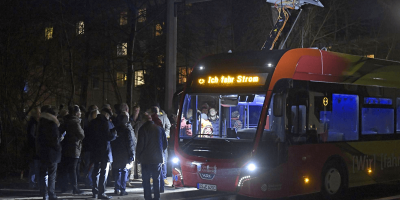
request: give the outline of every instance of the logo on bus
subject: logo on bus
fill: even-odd
[[[199,174],[202,179],[208,180],[212,180],[215,176],[215,174],[200,173]]]
[[[369,155],[365,155],[353,156],[353,174],[357,171],[371,170],[371,172],[379,168],[382,170],[389,168],[398,167],[400,167],[400,156],[395,156],[393,152],[392,154],[385,154],[375,155],[377,154]],[[380,155],[380,162],[379,159],[377,164],[377,157],[379,157]]]
[[[216,165],[212,166],[206,165],[199,165],[197,166],[197,170],[200,174],[200,172],[208,173],[212,173],[216,174],[217,173],[217,169]]]
[[[323,100],[323,105],[326,106],[328,105],[329,101],[327,97],[324,97]]]

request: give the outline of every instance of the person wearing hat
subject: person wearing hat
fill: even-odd
[[[111,146],[109,142],[115,140],[117,135],[113,125],[109,120],[113,113],[107,108],[103,108],[100,113],[96,118],[89,122],[88,130],[91,136],[91,141],[87,141],[92,143],[91,161],[94,163],[93,173],[92,174],[93,186],[92,188],[93,198],[104,199],[109,199],[113,197],[105,195],[105,191],[107,180],[110,164],[113,160]]]
[[[64,123],[59,127],[66,132],[66,134],[62,143],[62,157],[60,165],[61,166],[60,170],[61,184],[61,189],[62,193],[67,192],[68,182],[68,175],[73,189],[73,194],[82,194],[83,192],[78,187],[77,180],[79,173],[77,173],[77,169],[79,166],[79,158],[81,153],[82,147],[82,141],[85,137],[84,132],[80,124],[81,111],[78,105],[74,105],[69,107],[69,114],[64,117]]]
[[[55,183],[57,167],[58,164],[61,160],[61,137],[59,131],[59,126],[60,124],[57,118],[54,110],[50,107],[46,108],[42,107],[40,116],[39,120],[38,131],[36,139],[36,152],[39,157],[41,163],[39,175],[40,194],[42,195],[45,200],[49,199],[51,200],[58,199],[55,193]]]
[[[135,142],[131,135],[134,136],[133,129],[128,127],[130,125],[127,114],[122,113],[117,116],[116,130],[118,135],[115,140],[111,142],[113,157],[113,176],[115,181],[114,186],[114,194],[118,195],[118,192],[122,196],[127,195],[126,188],[126,184],[128,180],[129,168],[127,168],[127,164],[129,164],[134,160],[135,146]]]

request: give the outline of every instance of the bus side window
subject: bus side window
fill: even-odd
[[[318,127],[326,132],[322,135],[320,130],[320,140],[329,142],[330,141],[341,141],[358,140],[358,127],[359,111],[358,107],[359,103],[359,99],[358,95],[342,94],[332,94],[332,96],[327,96],[328,100],[324,102],[330,102],[324,107],[316,107],[316,110],[319,114],[319,118],[321,127]],[[323,98],[317,98],[314,99],[322,101]]]
[[[400,98],[397,98],[396,101],[396,114],[397,112],[396,116],[397,114],[396,120],[397,118],[396,127],[396,133],[400,133]]]

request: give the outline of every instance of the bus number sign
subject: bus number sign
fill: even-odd
[[[264,85],[267,77],[268,73],[261,73],[259,74],[251,74],[231,75],[215,75],[204,77],[198,78],[197,83],[201,86],[235,86],[244,85],[242,86],[251,85]]]

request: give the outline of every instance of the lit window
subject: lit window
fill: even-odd
[[[158,61],[158,67],[160,67],[161,68],[164,63],[164,55],[160,55],[157,57]]]
[[[144,79],[144,74],[146,74],[145,70],[138,70],[136,71],[135,72],[135,87],[141,85],[145,84]]]
[[[117,47],[117,56],[126,56],[127,54],[127,43],[120,43],[122,44],[118,44]]]
[[[80,21],[76,23],[76,34],[79,35],[84,34],[84,22],[82,21]]]
[[[156,24],[156,31],[155,35],[158,36],[162,35],[162,28],[161,24]]]
[[[127,79],[127,74],[121,72],[117,72],[117,81],[116,79],[118,87],[122,87],[126,85]]]
[[[122,12],[120,14],[120,21],[119,21],[121,26],[126,25],[127,25],[128,22],[127,13],[126,11]]]
[[[367,58],[374,58],[374,54],[369,54],[371,55],[366,55]]]
[[[188,69],[185,67],[179,67],[178,70],[179,84],[181,84],[186,83],[187,79],[187,75],[189,74],[189,69]]]
[[[46,27],[45,30],[45,39],[47,40],[52,39],[53,35],[53,27]]]
[[[141,22],[139,23],[147,21],[146,20],[146,8],[142,8],[144,9],[139,9],[138,14],[139,15],[138,18],[138,22]]]

